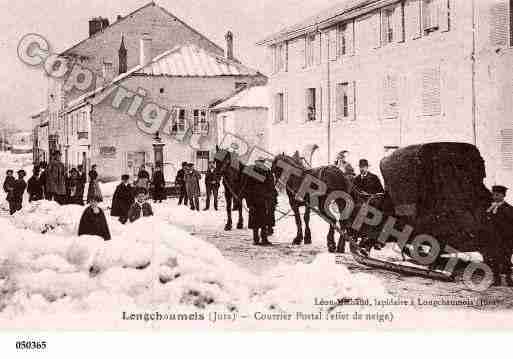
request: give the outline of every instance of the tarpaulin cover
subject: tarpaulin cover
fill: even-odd
[[[475,146],[463,143],[429,143],[431,144],[414,145],[399,149],[381,161],[381,169],[385,182],[386,189],[393,203],[396,216],[405,216],[411,218],[416,226],[415,231],[437,236],[441,238],[468,236],[477,233],[482,209],[488,205],[490,198],[490,194],[483,184],[483,180],[486,176],[484,162],[479,152]],[[456,240],[456,245],[461,241]]]

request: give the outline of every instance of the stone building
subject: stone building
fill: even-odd
[[[88,167],[95,163],[103,180],[117,179],[123,173],[135,174],[142,163],[151,166],[155,163],[153,144],[157,131],[165,146],[163,160],[167,179],[171,179],[179,163],[183,161],[195,162],[202,170],[210,157],[209,143],[215,144],[214,132],[209,127],[209,107],[211,103],[227,96],[238,87],[267,81],[259,72],[242,65],[233,55],[233,34],[228,33],[226,51],[163,8],[152,2],[125,16],[118,16],[117,21],[111,24],[104,18],[93,18],[89,24],[89,37],[63,52],[61,56],[84,69],[91,70],[95,75],[90,86],[86,90],[66,87],[66,80],[49,77],[48,103],[50,148],[60,149],[68,167],[83,163]],[[141,126],[141,119],[146,104],[153,104],[168,110],[168,117],[159,119],[161,127]],[[109,96],[111,90],[116,93],[120,90],[129,92],[141,102],[134,114],[130,101],[122,101],[116,106],[111,105],[116,95]]]
[[[485,158],[489,185],[500,182],[513,188],[513,84],[511,73],[513,63],[512,8],[510,0],[375,0],[350,0],[267,37],[258,44],[267,48],[271,75],[269,83],[273,103],[271,112],[272,126],[271,150],[287,152],[317,150],[313,155],[313,165],[332,163],[340,150],[350,150],[350,161],[357,165],[358,158],[368,158],[376,173],[381,158],[388,152],[405,145],[435,141],[458,141],[476,144]]]

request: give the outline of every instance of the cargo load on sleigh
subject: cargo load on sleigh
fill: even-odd
[[[414,227],[415,234],[429,234],[438,240],[442,249],[447,244],[460,251],[479,251],[486,243],[481,243],[478,234],[484,212],[491,199],[491,195],[484,185],[485,171],[484,161],[476,147],[465,143],[431,143],[427,144],[414,145],[399,149],[382,160],[380,166],[390,203],[391,213],[386,213],[401,219],[402,223],[407,223]]]

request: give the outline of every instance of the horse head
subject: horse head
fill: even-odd
[[[227,169],[231,162],[231,154],[228,150],[224,149],[222,149],[218,146],[216,146],[216,152],[214,156],[215,167],[215,171],[217,175],[222,176],[224,175]]]

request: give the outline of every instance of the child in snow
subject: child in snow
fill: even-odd
[[[111,216],[115,217],[119,217],[119,221],[124,225],[127,221],[128,217],[128,213],[134,201],[134,191],[132,187],[129,183],[129,175],[126,174],[121,177],[121,182],[116,188],[115,192],[113,196],[111,212]]]
[[[40,171],[39,167],[35,166],[33,169],[33,174],[29,180],[28,179],[27,187],[27,191],[29,195],[29,202],[38,201],[43,199],[43,184],[41,181],[40,175]]]
[[[90,204],[84,211],[81,218],[79,226],[78,235],[93,235],[101,237],[106,241],[110,240],[111,236],[103,210],[98,206],[98,202],[102,199],[97,196],[90,197]]]
[[[143,188],[139,188],[137,193],[136,202],[132,204],[129,210],[128,214],[128,218],[131,223],[136,221],[141,217],[146,217],[153,216],[152,206],[147,202],[147,190]]]
[[[22,208],[23,195],[27,185],[24,179],[27,173],[23,170],[17,171],[18,177],[13,183],[13,189],[9,193],[7,197],[7,201],[9,202],[10,214],[13,215],[17,211],[21,210]]]

